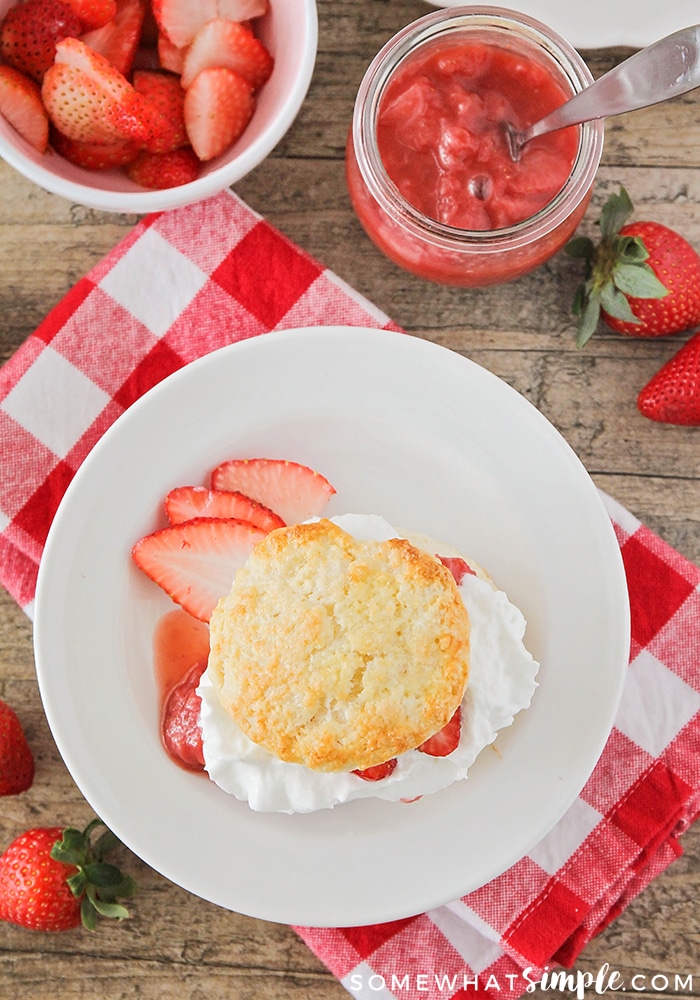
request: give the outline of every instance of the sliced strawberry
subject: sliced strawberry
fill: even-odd
[[[102,27],[115,18],[117,6],[115,0],[65,0],[81,20],[84,31]]]
[[[125,115],[119,103],[107,97],[103,88],[82,71],[64,64],[54,64],[46,73],[42,86],[42,99],[47,112],[56,129],[68,138],[77,142],[97,144],[103,143],[112,144],[128,140],[145,141],[149,134],[143,127],[139,119]]]
[[[188,613],[203,621],[208,621],[218,600],[229,592],[237,569],[245,563],[253,547],[266,533],[248,522],[232,519],[197,518],[186,522],[164,528],[139,540],[132,549],[133,559],[142,571]]]
[[[270,508],[288,524],[298,523],[319,514],[336,491],[326,478],[305,465],[284,460],[255,458],[229,460],[220,464],[212,473],[211,482],[214,489],[238,491]]]
[[[47,150],[49,134],[49,120],[42,101],[40,88],[36,82],[13,67],[2,65],[0,69],[0,113],[19,134],[33,147],[41,153]]]
[[[207,161],[221,154],[239,138],[251,119],[255,104],[250,84],[238,74],[224,67],[211,67],[201,71],[194,79],[185,93],[184,114],[187,133],[191,144],[200,160]]]
[[[154,153],[166,153],[189,144],[185,126],[184,113],[184,101],[185,93],[177,76],[167,72],[143,70],[136,70],[133,75],[133,87],[147,99],[165,121],[162,132],[146,145],[148,151]]]
[[[56,44],[56,62],[45,75],[42,87],[42,97],[49,117],[58,130],[71,139],[82,142],[104,142],[109,143],[126,140],[143,143],[153,140],[164,127],[163,119],[151,105],[104,56],[94,51],[78,39],[67,38]]]
[[[465,575],[477,575],[474,571],[464,559],[460,557],[444,557],[438,555],[438,559],[450,570],[458,586],[460,585]]]
[[[269,5],[268,0],[196,0],[153,0],[153,13],[160,31],[176,46],[181,47],[189,45],[202,25],[215,18],[223,18],[234,21],[240,21],[261,16],[268,10]]]
[[[174,73],[180,75],[182,71],[187,48],[174,45],[166,36],[159,34],[157,40],[157,51],[161,68]]]
[[[221,18],[215,18],[206,23],[200,28],[186,52],[182,70],[182,87],[187,88],[202,69],[215,66],[223,66],[235,71],[249,81],[254,91],[263,85],[270,77],[273,67],[273,59],[266,47],[250,30],[237,22]]]
[[[394,770],[397,764],[396,757],[377,765],[364,769],[356,769],[351,772],[366,781],[379,781],[389,776]]]
[[[82,35],[81,40],[92,49],[105,57],[119,71],[126,77],[131,71],[139,44],[146,11],[145,0],[116,0],[116,16],[102,27],[94,29]]]
[[[169,492],[165,499],[165,511],[170,522],[174,524],[202,516],[225,518],[236,518],[250,522],[266,532],[284,526],[282,518],[262,504],[238,492],[219,490],[210,490],[205,487],[195,486],[176,487]]]
[[[144,188],[159,190],[176,187],[195,181],[200,174],[201,163],[190,146],[161,153],[142,152],[126,166],[127,177]]]
[[[166,699],[163,709],[161,725],[161,737],[166,750],[174,759],[189,769],[200,771],[204,769],[204,762],[202,732],[200,721],[201,699],[197,693],[197,688],[207,664],[206,660],[194,665],[180,682],[171,691]]]
[[[0,54],[5,62],[40,82],[45,72],[54,61],[57,42],[67,36],[78,36],[83,29],[81,21],[68,4],[60,0],[24,0],[9,9],[3,20],[0,29]]]
[[[52,146],[57,152],[71,162],[80,167],[93,170],[102,170],[125,166],[133,161],[139,153],[139,145],[129,140],[121,140],[110,143],[99,143],[77,142],[54,130],[52,137]]]
[[[461,734],[461,707],[458,708],[451,719],[441,730],[417,747],[418,750],[431,756],[440,757],[446,756],[453,752],[459,745]]]

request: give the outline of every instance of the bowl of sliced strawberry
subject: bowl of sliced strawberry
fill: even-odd
[[[19,172],[44,189],[78,203],[100,210],[139,213],[173,208],[201,200],[235,183],[259,164],[279,142],[294,121],[308,89],[315,62],[317,39],[316,0],[17,0],[0,0],[0,156]]]

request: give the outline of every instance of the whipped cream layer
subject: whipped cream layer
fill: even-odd
[[[201,721],[205,767],[212,780],[226,792],[248,803],[253,810],[291,813],[316,811],[358,798],[378,798],[391,801],[416,798],[439,790],[464,777],[481,751],[495,740],[499,730],[511,725],[517,713],[529,706],[537,685],[536,678],[539,666],[523,644],[526,622],[521,612],[509,601],[505,593],[478,576],[465,574],[459,589],[470,618],[471,630],[470,676],[462,707],[461,744],[447,757],[436,757],[414,750],[400,755],[392,775],[378,781],[367,781],[351,773],[330,773],[311,770],[303,765],[283,762],[251,741],[224,710],[206,670],[197,689],[202,701]],[[460,555],[453,547],[421,535],[397,531],[379,515],[345,514],[330,520],[359,540],[382,541],[401,536],[432,554],[452,557]]]

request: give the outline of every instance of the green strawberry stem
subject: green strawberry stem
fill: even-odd
[[[577,319],[576,345],[581,349],[596,330],[602,312],[622,321],[636,324],[640,322],[633,312],[628,298],[661,298],[669,293],[647,262],[649,255],[643,241],[639,237],[621,235],[620,231],[632,214],[634,207],[626,190],[621,186],[618,194],[611,195],[602,210],[599,223],[602,238],[597,246],[589,237],[574,237],[564,248],[569,256],[584,260],[586,267],[584,280],[576,291],[572,310]]]
[[[118,839],[100,819],[96,817],[82,831],[72,828],[64,829],[61,840],[56,841],[50,853],[54,860],[76,867],[77,871],[66,880],[73,895],[81,901],[81,918],[83,926],[90,930],[95,929],[98,916],[121,920],[129,917],[129,912],[119,899],[131,897],[136,889],[133,879],[122,874],[118,868],[103,859],[121,844]],[[103,832],[93,840],[93,833],[100,827],[104,827]]]

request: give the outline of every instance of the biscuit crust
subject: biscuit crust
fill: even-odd
[[[446,724],[463,698],[469,674],[469,617],[451,573],[434,557],[402,538],[381,542],[358,541],[330,521],[325,520],[275,529],[257,544],[245,566],[237,572],[231,592],[219,602],[211,618],[209,672],[223,707],[251,740],[280,759],[323,771],[338,772],[373,766],[416,747]]]

